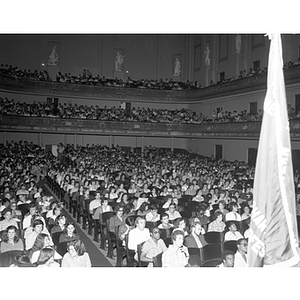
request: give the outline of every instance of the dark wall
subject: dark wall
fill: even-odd
[[[118,35],[114,34],[98,35],[87,34],[83,35],[62,35],[42,35],[0,35],[0,63],[15,65],[22,69],[42,69],[42,63],[44,63],[46,68],[53,68],[46,65],[53,46],[56,46],[59,58],[58,67],[53,71],[69,72],[77,75],[85,69],[89,69],[93,75],[105,76],[112,79],[114,75],[114,61],[116,53],[119,49],[126,55],[123,67],[124,74],[134,79],[150,79],[171,78],[174,70],[173,61],[173,54],[181,54],[182,61],[181,63],[183,71],[187,66],[186,59],[187,36],[183,35],[137,35]],[[187,80],[187,72],[182,71],[180,80]]]

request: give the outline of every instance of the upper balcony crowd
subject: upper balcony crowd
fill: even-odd
[[[165,90],[187,90],[203,88],[202,86],[195,86],[188,80],[185,82],[177,81],[173,81],[173,79],[162,79],[158,80],[150,79],[137,79],[135,80],[129,77],[125,80],[116,78],[112,79],[104,76],[102,78],[98,75],[94,76],[88,69],[84,69],[82,73],[78,75],[67,73],[58,72],[55,82],[75,84],[94,85],[111,87],[134,88]],[[53,81],[46,70],[40,71],[36,70],[32,71],[30,69],[26,70],[27,69],[22,70],[17,67],[13,67],[12,65],[4,64],[0,64],[0,75],[11,77],[18,79],[41,81]],[[212,79],[210,85],[220,84],[254,76],[265,76],[267,73],[267,66],[263,69],[258,68],[256,71],[252,67],[248,72],[245,70],[241,70],[239,74],[231,77],[222,79],[215,83]],[[292,66],[300,63],[300,58],[295,62],[290,61],[284,64],[283,70],[285,71]]]

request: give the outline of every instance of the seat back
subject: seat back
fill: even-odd
[[[139,244],[138,243],[137,248],[138,262],[140,267],[142,266],[141,257],[142,248],[144,243],[144,242]]]
[[[101,225],[106,226],[107,222],[107,220],[109,220],[114,214],[114,212],[107,212],[100,214],[100,221]]]
[[[153,257],[153,266],[156,267],[162,267],[162,258],[163,252],[157,255],[158,256]]]
[[[14,250],[13,251],[9,251],[2,253],[0,253],[0,267],[9,267],[14,263],[16,255],[22,255],[26,253],[24,251]]]
[[[56,249],[57,253],[58,253],[63,257],[67,252],[67,243],[69,242],[61,242],[63,243],[59,243],[56,245]]]
[[[18,205],[18,209],[21,213],[22,215],[22,219],[23,219],[25,215],[29,212],[29,204],[27,203],[22,204]]]
[[[221,234],[220,232],[216,232],[210,231],[212,232],[206,232],[204,235],[204,237],[207,243],[221,243]]]
[[[201,254],[202,258],[200,259],[204,262],[203,263],[209,260],[216,259],[221,259],[222,257],[222,249],[221,244],[208,244],[201,248]]]
[[[134,226],[135,222],[135,220],[136,220],[138,216],[136,215],[131,215],[127,217],[126,216],[125,223],[129,226]]]
[[[146,228],[148,228],[151,233],[152,228],[159,226],[157,224],[157,222],[148,222],[147,220],[146,224]]]
[[[225,242],[224,243],[224,250],[230,250],[234,252],[235,254],[237,250],[237,241],[227,241]]]
[[[185,219],[188,219],[192,217],[192,212],[188,210],[183,210],[185,211],[180,212],[181,216]]]
[[[135,263],[134,257],[135,253],[135,251],[134,250],[130,250],[128,247],[128,241],[129,235],[126,235],[125,237],[125,241],[126,257],[127,267],[134,267]]]
[[[195,255],[199,256],[201,260],[201,257],[200,248],[188,248],[188,251],[190,256]]]
[[[222,263],[222,259],[212,259],[207,261],[206,261],[201,264],[201,267],[216,267],[216,266],[221,264]]]
[[[51,235],[52,240],[54,245],[60,244],[59,243],[59,238],[62,233],[62,231],[60,232],[56,232]]]
[[[174,228],[173,226],[172,228],[166,229],[159,229],[160,231],[160,237],[164,240],[167,238],[171,237],[172,232]]]

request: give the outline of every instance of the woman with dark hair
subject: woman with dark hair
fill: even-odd
[[[70,222],[68,223],[67,223],[64,230],[60,236],[59,239],[59,243],[66,242],[67,242],[78,239],[78,235],[76,233],[76,229],[74,223]]]
[[[17,205],[16,202],[12,201],[10,204],[10,208],[12,209],[12,217],[13,219],[17,219],[21,221],[22,219],[22,215],[21,211],[17,209]]]
[[[55,251],[51,248],[43,248],[42,250],[41,248],[40,254],[36,263],[38,267],[60,267],[60,265],[56,262],[54,261]]]
[[[143,202],[140,206],[137,213],[138,216],[145,216],[151,211],[147,208],[149,207],[149,203],[147,202]]]
[[[241,219],[242,221],[247,219],[251,217],[251,210],[249,205],[247,204],[245,205],[244,205],[242,209],[243,213],[241,217]]]
[[[48,235],[44,233],[39,233],[41,234],[38,234],[33,245],[31,249],[28,250],[28,255],[31,261],[31,263],[35,263],[38,259],[39,256],[42,249],[46,248],[50,248],[52,249],[50,245],[51,243],[51,241]],[[55,259],[61,259],[61,256],[57,253],[55,253]]]
[[[219,208],[215,211],[217,212],[221,212],[223,215],[223,222],[225,219],[225,215],[230,212],[226,209],[225,210],[226,204],[225,200],[220,200],[218,204]]]
[[[65,228],[66,218],[64,215],[60,215],[56,218],[55,223],[56,225],[52,227],[51,231],[51,235],[53,235],[55,233],[59,232],[63,232]]]
[[[116,202],[122,205],[126,205],[129,201],[129,194],[127,193],[123,193],[121,196]]]
[[[212,222],[208,224],[208,232],[212,231],[217,232],[223,232],[225,230],[226,224],[222,221],[223,217],[223,215],[221,211],[216,211],[214,214]]]
[[[91,267],[91,263],[89,255],[86,251],[85,247],[82,241],[78,240],[74,240],[76,241],[72,241],[68,242],[67,249],[68,251],[64,256],[62,260],[62,267]]]
[[[16,227],[12,225],[10,226],[8,226],[2,236],[2,240],[0,250],[1,253],[9,251],[18,250],[24,251],[24,246],[23,242],[20,238]]]
[[[51,201],[49,206],[49,210],[46,215],[46,219],[47,219],[53,216],[53,211],[56,206],[58,206],[58,204],[57,200],[52,200],[54,201]]]
[[[62,209],[62,207],[58,206],[56,206],[53,210],[53,214],[48,220],[48,225],[49,229],[52,225],[52,227],[55,225],[56,219],[61,213]]]

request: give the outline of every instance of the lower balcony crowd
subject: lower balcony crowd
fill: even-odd
[[[126,150],[118,146],[109,147],[98,145],[77,146],[58,144],[57,154],[30,143],[21,141],[0,144],[0,174],[1,210],[0,233],[0,266],[25,267],[92,267],[89,250],[84,244],[75,230],[79,227],[87,229],[87,233],[114,262],[115,266],[164,267],[247,267],[247,243],[253,198],[253,182],[255,169],[243,162],[216,160],[184,151],[174,153],[167,149],[146,147],[143,155]],[[295,172],[295,188],[300,187],[299,174]],[[73,219],[66,221],[69,214],[73,215]]]
[[[260,110],[255,114],[251,114],[244,110],[238,113],[235,109],[233,112],[220,110],[214,110],[211,116],[204,116],[201,112],[199,113],[186,109],[175,110],[167,109],[161,109],[133,107],[129,110],[119,107],[114,106],[110,108],[103,106],[105,107],[83,105],[75,103],[60,103],[56,106],[52,103],[43,102],[23,103],[11,99],[0,97],[0,108],[1,114],[38,117],[55,117],[67,119],[71,118],[107,121],[145,122],[154,123],[189,124],[217,123],[226,122],[235,122],[258,121],[262,120],[262,111]],[[300,115],[296,115],[293,108],[290,108],[290,117],[300,117]]]

